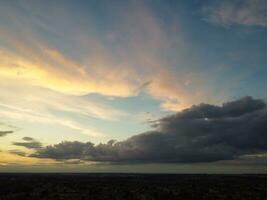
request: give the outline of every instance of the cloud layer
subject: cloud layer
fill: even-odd
[[[119,142],[111,140],[105,144],[101,144],[95,145],[89,142],[85,143],[76,141],[72,142],[68,141],[38,149],[31,157],[46,158],[50,158],[59,160],[70,159],[76,159],[120,163],[179,163],[208,162],[224,160],[233,160],[245,155],[256,155],[267,151],[267,114],[266,105],[264,101],[250,97],[245,97],[235,101],[225,103],[221,106],[206,104],[197,105],[161,119],[154,123],[155,130],[130,137],[126,140]]]

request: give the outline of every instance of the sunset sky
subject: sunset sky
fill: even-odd
[[[43,1],[39,0],[0,0],[0,172],[70,171],[77,172],[143,172],[192,173],[260,173],[267,172],[267,1],[263,0],[86,0]]]

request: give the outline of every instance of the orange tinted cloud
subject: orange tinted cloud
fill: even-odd
[[[0,49],[0,77],[20,80],[31,85],[44,87],[58,92],[70,95],[83,95],[93,93],[109,96],[126,97],[138,95],[139,89],[147,80],[151,82],[148,86],[142,89],[149,93],[152,97],[161,101],[163,109],[172,110],[179,110],[201,101],[204,95],[200,94],[195,94],[191,91],[186,90],[185,83],[189,81],[193,82],[196,80],[188,80],[185,76],[174,69],[173,62],[164,56],[168,52],[172,52],[172,47],[173,43],[178,44],[177,54],[184,49],[183,38],[183,34],[179,27],[179,22],[174,22],[173,30],[168,30],[171,34],[166,31],[162,26],[159,19],[142,3],[133,2],[130,8],[122,11],[121,15],[126,16],[117,23],[120,23],[119,30],[113,30],[107,33],[107,39],[121,45],[115,49],[108,46],[96,36],[82,31],[76,30],[77,36],[76,43],[82,49],[78,59],[71,58],[59,48],[49,45],[45,39],[41,39],[32,31],[33,27],[26,27],[20,36],[9,30],[2,30],[0,35],[1,39],[5,40],[9,45]],[[71,20],[69,26],[78,27]],[[121,39],[125,36],[126,40],[121,43]],[[90,23],[91,29],[97,28]]]

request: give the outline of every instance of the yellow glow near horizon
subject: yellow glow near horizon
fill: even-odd
[[[0,152],[1,162],[0,160],[0,165],[21,164],[19,165],[31,165],[29,166],[36,164],[51,164],[56,163],[55,161],[48,159],[41,159],[28,157],[24,157],[13,154],[6,152]]]

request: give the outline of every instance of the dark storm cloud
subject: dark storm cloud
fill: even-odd
[[[40,150],[35,154],[33,156],[45,158],[60,159],[78,159],[82,157],[86,154],[86,149],[93,148],[94,148],[92,143],[84,143],[76,141],[70,142],[66,141],[58,144],[48,146],[43,149]]]
[[[0,131],[0,137],[5,136],[14,132],[15,131]]]
[[[248,154],[252,155],[258,153],[267,152],[267,114],[266,105],[263,100],[254,99],[250,97],[245,97],[236,101],[228,102],[220,106],[205,104],[198,105],[161,119],[154,125],[155,129],[154,131],[147,132],[131,137],[126,140],[119,142],[112,140],[105,144],[101,144],[95,145],[91,143],[73,142],[64,142],[39,149],[32,155],[33,157],[59,159],[74,159],[98,161],[121,163],[180,163],[207,162],[223,160],[231,160]]]
[[[221,106],[217,106],[208,104],[201,103],[201,104],[196,106],[192,106],[191,108],[183,110],[183,111],[171,116],[172,117],[167,117],[161,120],[162,121],[168,121],[177,120],[188,119],[209,118],[216,118],[233,117],[237,117],[254,111],[263,109],[266,105],[265,104],[262,100],[258,100],[254,99],[251,97],[245,97],[238,100],[230,102],[225,103]]]
[[[42,147],[42,143],[41,143],[30,137],[23,137],[25,138],[21,138],[26,142],[13,142],[12,144],[16,146],[20,146],[30,149],[41,149]]]

